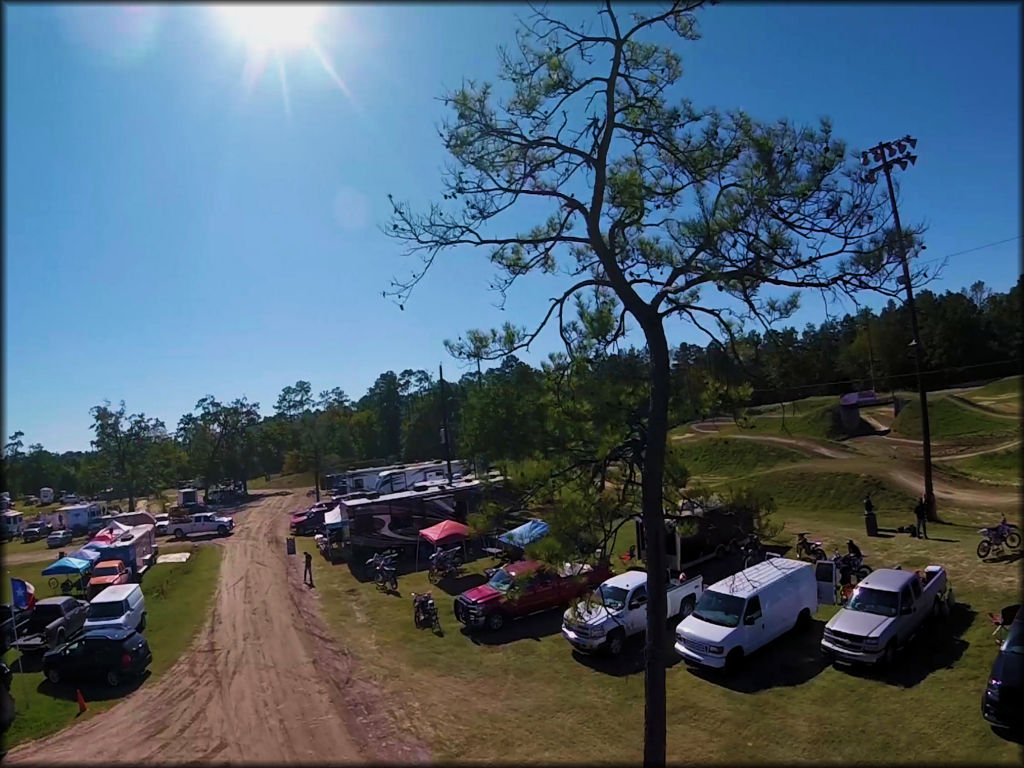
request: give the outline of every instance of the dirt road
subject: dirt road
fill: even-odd
[[[423,760],[422,749],[393,743],[385,753],[359,732],[357,720],[365,720],[365,689],[355,707],[349,699],[351,670],[320,621],[313,596],[305,592],[294,558],[285,556],[286,513],[295,503],[294,495],[267,495],[239,516],[236,532],[225,544],[219,584],[210,617],[188,653],[154,685],[146,684],[110,711],[49,737],[11,750],[4,763],[174,763],[204,761],[258,763],[351,763],[367,759],[403,762]],[[396,730],[376,731],[393,738]]]
[[[852,458],[855,454],[832,449],[823,446],[811,439],[807,438],[729,433],[722,437],[729,439],[744,439],[779,444],[794,448],[807,455],[814,455],[837,459],[845,459]],[[716,434],[719,430],[717,424],[733,422],[708,420],[701,422],[694,423],[690,425],[695,432],[706,434]]]

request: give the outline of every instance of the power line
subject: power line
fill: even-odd
[[[929,263],[962,255],[985,249],[990,247],[1021,239],[1021,235],[1012,237],[956,252],[942,256],[920,261],[919,263]]]

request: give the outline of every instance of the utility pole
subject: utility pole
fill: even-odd
[[[447,413],[445,393],[445,384],[443,376],[443,365],[439,364],[440,388],[441,407],[442,417],[442,441],[444,445],[447,468],[447,476],[450,484],[452,481],[451,455],[450,446],[450,438],[447,417]]]
[[[880,169],[884,174],[894,218],[895,236],[901,260],[907,307],[910,313],[913,338],[910,344],[913,348],[921,412],[924,461],[925,500],[929,520],[937,520],[936,502],[933,490],[930,437],[926,390],[921,375],[923,362],[918,323],[906,250],[891,174],[892,167],[898,164],[902,170],[906,170],[908,164],[915,165],[917,156],[909,152],[916,147],[917,140],[908,135],[894,142],[881,142],[870,150],[862,152],[862,166],[870,165],[869,153],[877,165],[867,171],[867,181],[873,184]]]
[[[873,348],[870,327],[870,321],[871,315],[870,310],[864,313],[866,335],[869,349],[869,370],[872,390],[877,392],[875,381],[875,377],[873,365]]]

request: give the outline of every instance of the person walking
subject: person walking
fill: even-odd
[[[918,538],[928,538],[926,525],[927,519],[927,507],[923,495],[919,500],[915,508],[915,512]]]
[[[314,587],[312,572],[312,556],[309,552],[305,552],[304,557],[305,561],[303,579],[305,585],[307,582],[310,587]]]

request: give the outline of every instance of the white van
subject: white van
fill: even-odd
[[[84,627],[85,630],[100,628],[119,628],[143,632],[146,624],[146,611],[143,593],[139,584],[121,584],[108,587],[91,600]]]
[[[677,626],[675,649],[688,664],[719,668],[735,668],[742,659],[799,624],[807,624],[818,609],[818,591],[813,564],[785,558],[770,558],[714,584],[705,590],[692,613]]]

